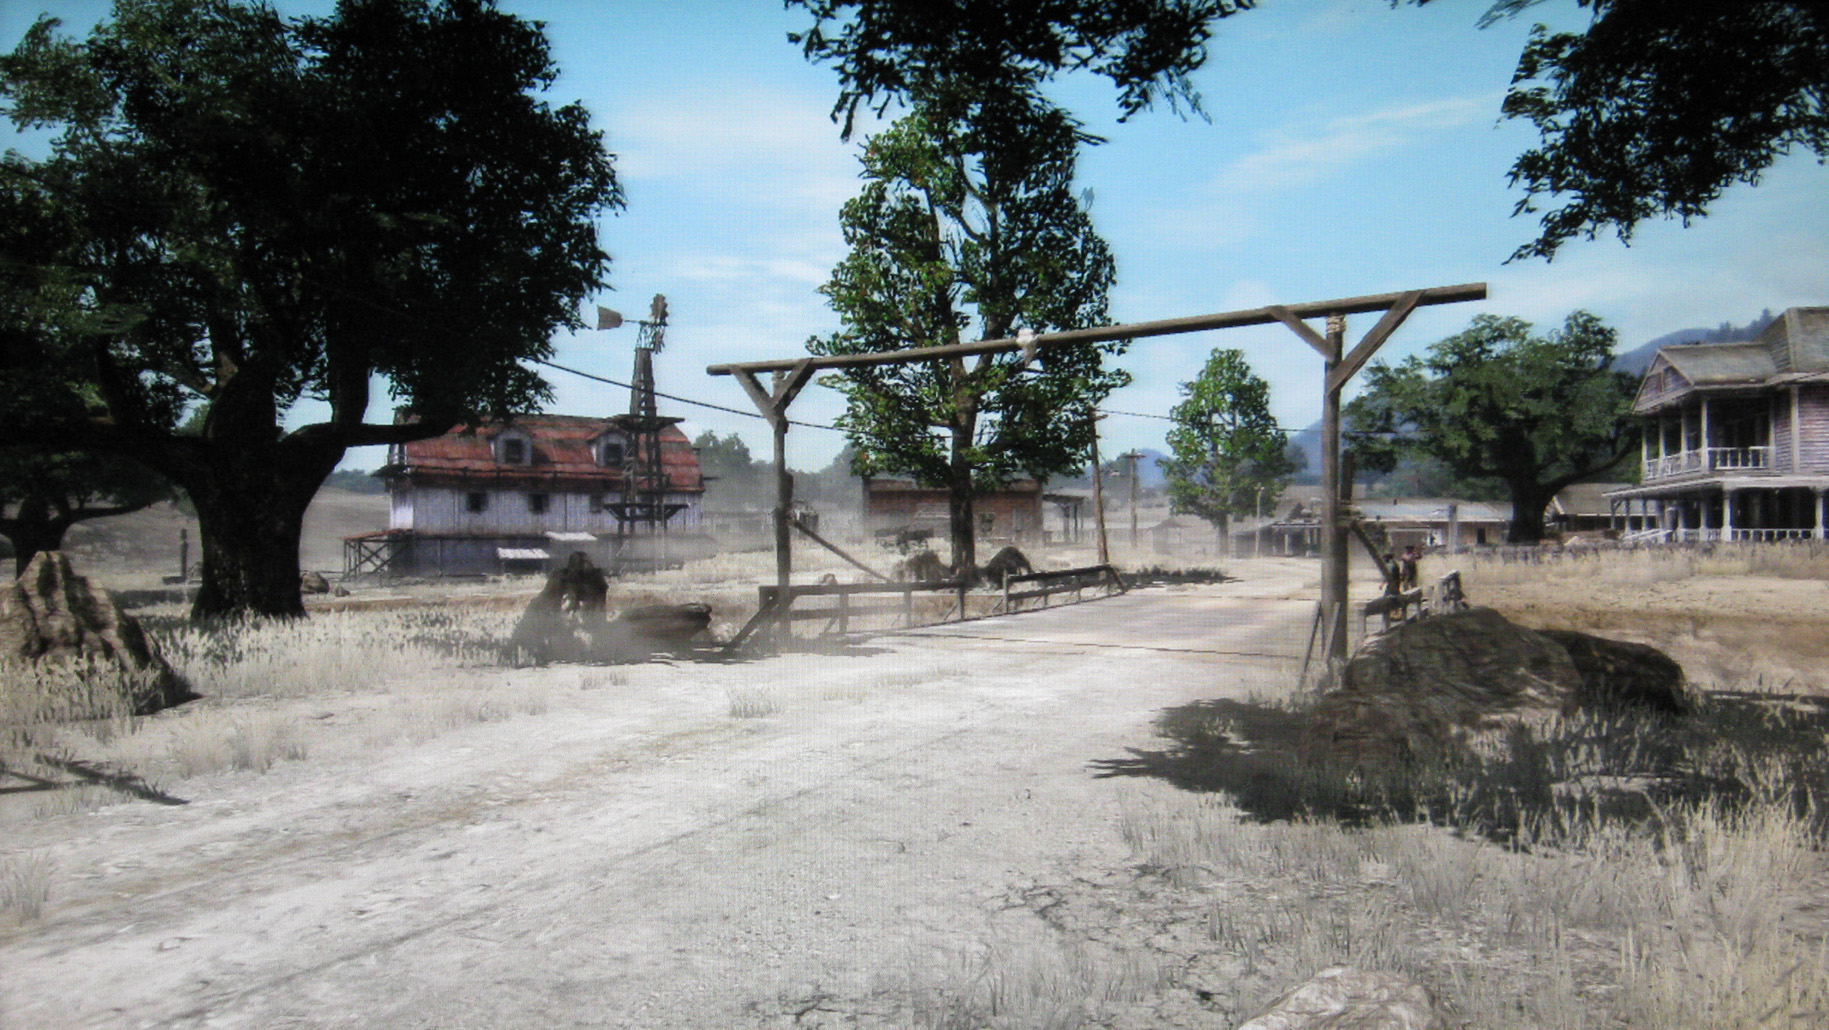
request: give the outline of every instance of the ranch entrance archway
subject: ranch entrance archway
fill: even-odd
[[[1326,623],[1327,655],[1331,664],[1346,659],[1348,530],[1340,471],[1340,415],[1342,390],[1399,326],[1419,307],[1486,299],[1488,286],[1482,282],[1287,305],[1273,305],[1211,314],[876,353],[803,357],[710,365],[707,374],[734,376],[772,428],[776,497],[773,513],[777,596],[788,595],[792,568],[790,527],[793,481],[786,465],[787,410],[816,372],[825,370],[914,363],[988,354],[1021,352],[1025,365],[1050,348],[1276,323],[1283,323],[1323,358],[1323,484],[1322,543],[1324,564],[1319,610]],[[1379,321],[1348,351],[1345,346],[1346,316],[1380,311]],[[1325,332],[1316,332],[1306,319],[1324,318]],[[766,372],[773,378],[766,388],[758,377]]]

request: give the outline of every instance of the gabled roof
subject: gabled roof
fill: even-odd
[[[1777,371],[1801,373],[1829,372],[1829,307],[1794,307],[1788,309],[1762,332],[1756,343],[1769,351]]]
[[[1661,350],[1658,358],[1673,368],[1692,384],[1699,386],[1741,383],[1757,384],[1778,373],[1779,369],[1767,347],[1757,342],[1724,344],[1695,344]]]
[[[382,471],[388,476],[459,483],[507,479],[587,486],[599,490],[620,483],[620,470],[598,464],[590,443],[614,429],[608,419],[561,415],[530,415],[518,417],[507,423],[484,423],[471,432],[457,431],[438,437],[406,444],[398,450],[399,462]],[[698,458],[684,432],[669,425],[658,432],[663,470],[670,490],[693,491],[702,489]],[[531,462],[525,466],[499,463],[489,443],[507,429],[522,430],[531,440]]]

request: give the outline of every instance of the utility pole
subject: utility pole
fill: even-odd
[[[1109,551],[1102,486],[1103,472],[1099,456],[1098,441],[1098,423],[1105,415],[1095,415],[1092,419],[1092,447],[1093,484],[1099,560],[1100,564],[1110,564]]]
[[[1119,456],[1129,462],[1130,545],[1134,552],[1139,546],[1138,505],[1139,476],[1138,463],[1143,456],[1140,451],[1134,449]]]

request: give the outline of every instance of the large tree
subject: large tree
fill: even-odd
[[[1079,126],[1064,112],[1031,95],[982,97],[965,119],[918,109],[868,141],[863,156],[865,189],[843,208],[841,220],[849,252],[822,290],[844,324],[840,331],[808,343],[813,354],[849,354],[941,345],[1104,324],[1115,264],[1073,186]],[[1045,478],[1082,466],[1092,443],[1094,406],[1129,376],[1102,365],[1102,357],[1123,352],[1116,344],[1050,349],[1027,371],[1013,354],[845,369],[826,381],[847,396],[848,408],[838,421],[857,451],[853,469],[861,474],[900,474],[949,490],[949,525],[954,567],[967,570],[975,564],[973,497],[1022,476]]]
[[[342,0],[330,17],[285,19],[269,8],[215,0],[119,0],[110,20],[81,42],[61,35],[54,19],[41,20],[0,64],[0,97],[18,126],[53,131],[50,156],[38,161],[9,152],[0,165],[0,196],[33,214],[21,260],[2,269],[55,331],[7,337],[0,402],[0,444],[90,451],[135,459],[179,484],[197,507],[204,576],[192,613],[299,615],[297,539],[306,504],[349,447],[424,439],[478,417],[503,417],[541,404],[549,388],[524,362],[549,356],[552,332],[577,323],[578,302],[601,286],[609,260],[598,244],[594,219],[622,202],[609,156],[580,106],[551,107],[541,96],[557,76],[541,27],[498,11],[489,0]],[[326,404],[324,419],[287,430],[286,413],[306,397]],[[385,379],[395,409],[370,422],[371,380]],[[199,435],[175,430],[185,409],[208,405]]]
[[[1289,443],[1269,409],[1269,385],[1252,371],[1241,350],[1215,349],[1195,380],[1181,384],[1182,401],[1170,411],[1174,424],[1167,437],[1172,456],[1160,461],[1173,511],[1197,515],[1214,525],[1223,543],[1232,517],[1256,512],[1262,493],[1275,498],[1287,485],[1298,467],[1290,455]]]
[[[833,112],[849,139],[861,106],[881,115],[892,102],[933,104],[953,92],[955,83],[971,83],[983,94],[1030,95],[1063,70],[1087,69],[1113,82],[1126,118],[1160,100],[1198,110],[1199,98],[1188,77],[1205,62],[1212,21],[1252,8],[1255,0],[785,0],[814,16],[814,26],[790,36],[810,60],[835,64],[842,88]]]
[[[1592,12],[1588,27],[1576,33],[1534,27],[1503,105],[1505,117],[1525,119],[1537,128],[1542,142],[1516,159],[1510,177],[1526,189],[1516,213],[1537,213],[1547,201],[1538,238],[1520,247],[1513,257],[1552,257],[1565,242],[1611,230],[1628,242],[1638,222],[1655,217],[1699,218],[1734,183],[1756,184],[1779,156],[1798,150],[1829,159],[1829,3],[1824,0],[1735,0],[1731,2],[1677,2],[1673,0],[1578,0]],[[1542,0],[1496,0],[1482,24],[1526,11]]]
[[[1461,479],[1496,478],[1504,482],[1514,509],[1507,540],[1530,544],[1543,538],[1545,508],[1563,487],[1607,473],[1639,444],[1631,409],[1637,378],[1611,369],[1616,333],[1593,315],[1580,310],[1568,316],[1561,328],[1539,336],[1521,319],[1480,314],[1467,329],[1394,366],[1376,362],[1367,371],[1365,392],[1348,404],[1344,417],[1356,434],[1353,446],[1362,468],[1389,471],[1403,451],[1434,458]]]

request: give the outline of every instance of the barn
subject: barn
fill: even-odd
[[[375,474],[386,481],[390,502],[389,529],[345,540],[345,574],[432,576],[537,571],[580,550],[607,568],[638,562],[667,562],[705,549],[698,531],[704,485],[697,456],[684,433],[670,420],[650,437],[659,443],[658,479],[640,433],[629,432],[628,419],[557,415],[529,415],[391,447],[387,464]]]
[[[865,529],[876,533],[908,529],[932,531],[936,539],[946,539],[949,525],[949,494],[945,488],[922,486],[906,478],[866,477],[863,481]],[[1018,480],[998,490],[975,497],[973,504],[978,524],[976,538],[980,546],[1014,544],[1020,547],[1030,547],[1043,541],[1043,485],[1036,480]]]

